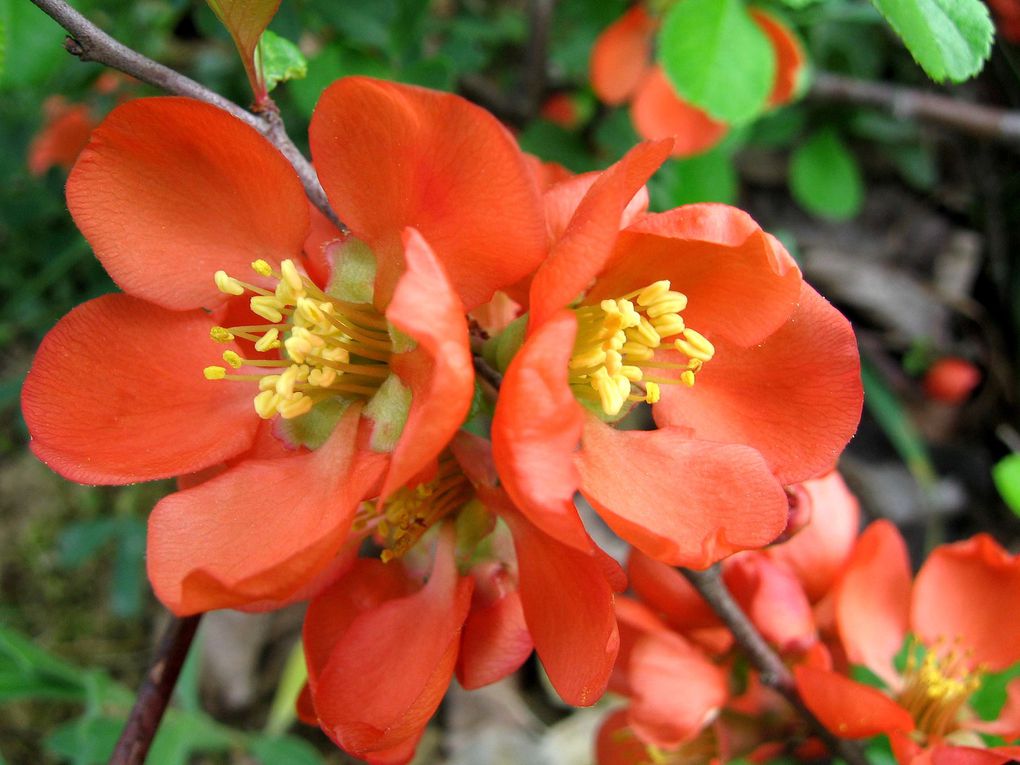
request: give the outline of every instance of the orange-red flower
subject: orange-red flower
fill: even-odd
[[[1020,601],[1020,560],[1007,554],[986,534],[935,549],[912,582],[904,541],[891,523],[880,521],[871,525],[861,536],[835,593],[837,627],[850,663],[865,666],[886,683],[888,695],[817,666],[796,668],[797,686],[809,708],[835,734],[853,739],[888,733],[898,760],[905,764],[935,754],[924,750],[973,741],[959,739],[966,729],[995,733],[1010,739],[1020,736],[1020,684],[1010,683],[1010,702],[995,723],[979,723],[966,705],[987,671],[1002,671],[1020,659],[1020,624],[1001,615],[1015,612]],[[913,636],[906,665],[900,672],[892,661],[909,635]]]
[[[455,672],[464,688],[476,688],[503,678],[518,668],[535,648],[557,692],[571,705],[592,705],[605,691],[620,640],[613,610],[613,590],[623,588],[623,572],[599,551],[586,554],[563,545],[531,525],[496,486],[487,442],[462,432],[439,462],[434,476],[363,509],[357,527],[385,547],[388,562],[361,560],[310,605],[304,631],[310,674],[310,716],[344,749],[371,762],[407,762]],[[416,539],[434,524],[442,524],[432,560]],[[471,560],[460,575],[454,559],[455,541],[458,561]],[[479,535],[485,535],[485,549],[473,549]]]
[[[45,123],[38,133],[33,139],[28,151],[28,168],[33,175],[41,175],[54,166],[69,169],[88,142],[90,133],[96,124],[88,106],[84,104],[69,104],[61,96],[52,96],[44,102]]]
[[[674,138],[673,155],[682,157],[697,154],[712,148],[726,135],[729,126],[679,97],[661,67],[653,63],[653,41],[660,22],[641,5],[636,5],[603,31],[593,47],[590,64],[591,83],[596,95],[608,105],[618,105],[629,101],[632,121],[638,134],[647,139]],[[767,102],[770,107],[782,106],[793,98],[804,63],[804,53],[795,35],[778,19],[758,8],[750,9],[751,16],[771,41],[776,58],[776,78]]]
[[[538,194],[523,156],[505,129],[484,111],[453,95],[352,77],[327,88],[312,120],[310,140],[314,161],[329,199],[354,236],[342,239],[318,217],[313,228],[302,187],[287,161],[253,129],[212,106],[179,98],[142,99],[120,106],[96,131],[69,178],[66,197],[74,219],[123,293],[101,297],[74,309],[45,337],[25,384],[22,403],[35,454],[64,476],[81,482],[118,484],[196,473],[185,488],[160,502],[150,519],[148,565],[155,591],[179,615],[220,607],[266,607],[307,595],[324,585],[362,497],[391,494],[435,460],[462,422],[471,401],[473,376],[464,314],[528,273],[545,253],[546,237]]]
[[[621,537],[652,557],[672,565],[703,567],[740,549],[764,546],[786,526],[788,502],[782,487],[827,472],[857,426],[862,398],[856,345],[848,322],[804,282],[790,255],[743,212],[723,205],[694,205],[636,219],[620,231],[620,223],[632,198],[669,152],[669,143],[641,145],[598,178],[579,202],[531,283],[527,337],[506,371],[491,430],[497,469],[513,500],[536,525],[567,544],[586,550],[587,542],[572,502],[578,489]],[[639,401],[650,402],[658,430],[617,430],[610,425]]]

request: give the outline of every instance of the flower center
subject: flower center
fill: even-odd
[[[971,651],[961,649],[959,639],[947,650],[943,649],[944,642],[940,638],[928,650],[919,662],[911,643],[904,675],[904,687],[897,700],[912,716],[918,730],[930,736],[941,737],[955,730],[958,713],[967,700],[981,685],[983,670],[973,665]]]
[[[696,372],[715,355],[714,346],[700,333],[687,327],[680,314],[686,308],[688,300],[685,294],[671,290],[669,280],[662,280],[618,298],[604,300],[598,305],[582,306],[574,310],[578,321],[578,332],[569,366],[569,382],[578,398],[597,401],[606,415],[617,416],[627,401],[658,402],[660,393],[659,384],[694,385]],[[686,362],[656,361],[655,350],[674,349],[688,358]],[[662,376],[671,370],[680,373],[675,377]]]
[[[365,503],[355,519],[355,529],[362,530],[374,524],[376,539],[384,549],[380,557],[384,563],[406,554],[433,525],[471,500],[474,495],[474,489],[456,461],[451,455],[445,454],[440,460],[436,476],[431,480],[413,487],[405,487],[395,491],[381,506],[379,502]]]
[[[278,280],[274,291],[233,278],[219,270],[215,275],[216,286],[224,293],[236,296],[251,292],[250,306],[253,313],[266,320],[267,324],[230,327],[213,327],[210,333],[213,340],[227,343],[239,337],[253,342],[261,354],[281,349],[279,358],[245,359],[234,351],[225,351],[222,358],[228,366],[209,366],[203,371],[208,380],[256,380],[260,391],[254,398],[254,410],[265,420],[278,414],[286,420],[308,413],[316,403],[332,397],[366,399],[373,396],[390,373],[388,362],[392,351],[392,343],[385,318],[370,304],[344,302],[326,294],[308,278],[300,274],[291,260],[283,260],[278,272],[262,259],[252,263],[253,270],[260,276]],[[248,367],[247,373],[228,373],[227,367],[233,370]],[[260,373],[253,372],[259,368],[267,370]]]

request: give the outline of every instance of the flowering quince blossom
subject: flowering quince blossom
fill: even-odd
[[[70,104],[60,96],[52,96],[44,102],[45,123],[33,139],[28,150],[28,168],[33,175],[41,175],[54,166],[67,170],[71,167],[88,142],[90,134],[96,123],[87,104]]]
[[[852,739],[887,733],[899,763],[1005,763],[1017,755],[1017,749],[983,750],[978,732],[998,735],[1010,740],[1020,736],[1020,682],[1010,682],[1009,699],[996,722],[980,722],[966,705],[987,672],[1001,671],[1020,660],[1020,623],[1002,615],[1015,613],[1020,602],[1020,560],[1007,554],[987,534],[935,548],[912,582],[905,544],[893,524],[877,521],[861,535],[834,594],[837,627],[849,662],[865,666],[885,682],[888,695],[819,666],[799,666],[795,671],[798,690],[813,713],[835,734]],[[910,650],[904,670],[896,670],[892,661],[907,639]]]
[[[678,96],[661,67],[653,63],[653,40],[660,21],[640,4],[633,7],[601,33],[592,50],[590,65],[591,84],[597,96],[606,104],[617,105],[630,101],[631,118],[637,133],[647,139],[674,138],[673,156],[685,157],[706,151],[721,142],[729,127]],[[770,107],[782,106],[793,98],[804,66],[804,53],[795,35],[777,18],[758,8],[751,8],[750,15],[769,39],[776,57],[776,78],[767,102]]]
[[[515,672],[535,647],[555,688],[567,703],[587,706],[603,695],[620,643],[613,607],[613,591],[622,589],[626,580],[618,565],[598,551],[588,555],[559,543],[530,524],[497,486],[487,441],[461,432],[439,460],[433,478],[393,493],[377,510],[366,508],[354,526],[386,549],[382,559],[362,559],[311,603],[303,631],[309,667],[309,690],[303,714],[310,721],[318,723],[342,748],[373,763],[401,763],[409,760],[429,718],[438,706],[454,673],[465,688],[478,688]],[[426,545],[413,543],[438,521],[439,532],[431,562]]]
[[[141,99],[117,107],[96,131],[67,181],[67,203],[80,230],[124,293],[100,297],[74,309],[45,337],[24,386],[23,407],[35,454],[63,476],[80,482],[118,484],[183,475],[181,490],[160,501],[150,519],[146,562],[157,597],[179,615],[226,607],[267,608],[311,596],[339,573],[341,549],[364,497],[389,497],[436,460],[465,417],[472,397],[473,376],[465,313],[530,272],[545,253],[546,236],[540,199],[526,161],[507,131],[491,115],[455,96],[364,78],[348,78],[326,89],[313,116],[309,139],[315,166],[332,205],[353,233],[344,238],[310,207],[289,162],[254,130],[211,105],[180,98]]]
[[[630,202],[670,151],[669,141],[641,145],[588,185],[575,184],[579,202],[561,207],[562,223],[550,226],[555,244],[530,283],[526,337],[506,370],[493,420],[492,437],[497,469],[509,495],[534,524],[566,544],[585,551],[589,543],[572,502],[578,489],[620,537],[651,557],[671,565],[705,567],[738,550],[764,546],[786,527],[789,503],[783,487],[828,472],[857,426],[862,400],[856,344],[849,323],[807,284],[785,249],[741,211],[722,205],[691,205],[660,214],[642,215]],[[651,404],[657,431],[617,431],[611,424],[641,400]]]

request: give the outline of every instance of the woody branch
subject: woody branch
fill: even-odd
[[[291,164],[300,179],[310,201],[341,229],[346,229],[330,206],[313,167],[289,137],[278,112],[273,108],[254,114],[184,75],[151,59],[124,45],[106,33],[62,0],[30,0],[69,33],[64,47],[83,62],[96,62],[115,69],[169,93],[188,97],[214,105],[256,129],[275,145]]]

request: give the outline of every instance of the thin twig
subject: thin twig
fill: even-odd
[[[902,119],[915,119],[950,128],[976,136],[1006,143],[1020,144],[1020,112],[989,107],[907,87],[850,78],[825,72],[815,74],[810,97],[820,100],[843,102],[881,108]]]
[[[792,675],[780,656],[771,648],[733,598],[723,582],[719,564],[703,571],[680,568],[681,572],[731,631],[735,639],[759,672],[763,683],[777,691],[805,718],[832,753],[838,755],[851,765],[868,765],[868,760],[856,743],[837,737],[827,730],[807,708],[797,692]]]
[[[118,70],[169,93],[188,97],[214,105],[256,129],[275,145],[291,164],[299,177],[310,201],[343,230],[347,230],[330,206],[313,167],[289,137],[277,112],[271,108],[257,115],[247,111],[229,100],[182,74],[146,57],[121,43],[106,33],[62,0],[30,0],[69,33],[64,47],[83,62],[96,62]]]
[[[169,701],[199,624],[201,614],[180,619],[173,617],[165,632],[153,661],[139,691],[127,722],[108,765],[140,765],[144,762],[158,727]]]

